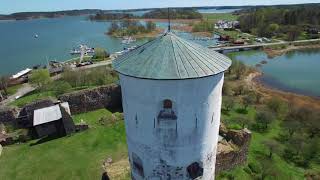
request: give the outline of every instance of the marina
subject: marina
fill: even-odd
[[[73,48],[78,49],[80,44],[84,44],[91,48],[95,48],[99,47],[105,49],[108,53],[112,54],[116,52],[121,51],[129,45],[121,43],[122,39],[115,38],[104,34],[106,30],[110,27],[111,22],[100,22],[88,21],[86,16],[75,16],[73,17],[66,17],[46,19],[37,19],[25,21],[1,21],[0,26],[0,38],[3,43],[0,46],[0,53],[3,58],[0,61],[0,75],[7,75],[14,74],[17,72],[28,67],[32,67],[35,65],[45,66],[47,63],[47,59],[55,59],[60,62],[65,62],[76,57],[70,54],[70,52]],[[148,38],[144,39],[140,39],[135,42],[133,42],[128,46],[140,45],[146,42]],[[38,38],[34,38],[35,34],[38,34]],[[160,22],[158,26],[163,26]],[[79,56],[79,51],[75,53]],[[92,55],[92,53],[88,53],[88,55]]]
[[[96,53],[95,52],[94,48],[90,48],[86,45],[79,45],[79,48],[78,49],[74,49],[70,51],[70,54],[73,55],[77,55],[81,54],[82,50],[83,51],[85,55],[92,54]]]

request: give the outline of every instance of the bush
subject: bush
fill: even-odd
[[[220,178],[230,180],[234,180],[235,178],[235,176],[231,173],[227,172],[223,171],[225,172],[221,172],[219,175]]]
[[[244,167],[243,169],[247,174],[252,175],[252,172],[250,168],[248,167]]]
[[[202,21],[193,25],[192,30],[194,32],[210,32],[214,31],[214,27],[213,23],[212,23],[208,21]]]
[[[93,56],[93,60],[96,61],[100,60],[100,61],[104,60],[104,59],[109,57],[110,55],[105,49],[97,47],[96,49],[95,47],[95,55]]]
[[[251,93],[249,93],[249,94],[242,98],[242,102],[244,106],[244,109],[247,109],[248,106],[254,103],[255,103],[256,99],[256,98],[255,94]]]
[[[260,125],[259,127],[263,129],[261,130],[265,130],[269,127],[268,126],[275,118],[273,114],[266,110],[261,110],[257,112],[256,116],[255,120],[256,118],[256,123]]]
[[[230,124],[232,125],[228,125],[228,129],[240,130],[243,129],[241,125],[237,124]]]
[[[269,100],[268,99],[267,106],[272,112],[276,113],[277,116],[280,117],[284,116],[287,112],[288,110],[288,105],[284,102],[278,98],[276,98],[274,97]]]
[[[313,180],[320,179],[320,170],[315,171],[317,170],[306,170],[305,173],[305,178],[309,180]]]
[[[90,69],[75,71],[70,70],[66,70],[62,75],[62,80],[66,81],[68,83],[74,88],[75,88],[86,86],[88,87],[93,86],[98,86],[110,84],[115,82],[118,81],[118,77],[116,73],[112,70],[104,66],[99,67]]]
[[[229,111],[234,107],[234,102],[233,98],[229,97],[225,97],[227,96],[223,97],[223,100],[222,105],[223,103],[224,110]]]
[[[232,86],[229,84],[231,83],[225,82],[223,86],[223,87],[222,91],[223,95],[228,96],[232,96],[233,94]]]
[[[237,113],[242,114],[248,114],[248,110],[243,108],[237,108],[236,111]]]
[[[247,93],[248,93],[248,91],[247,87],[243,84],[240,84],[233,89],[234,93],[234,95],[238,96],[243,95]]]
[[[261,173],[262,171],[261,165],[257,162],[250,162],[248,165],[248,166],[252,172],[253,172],[257,174]]]
[[[29,82],[34,85],[41,89],[42,88],[50,83],[51,81],[50,75],[48,70],[46,69],[42,69],[38,70],[34,70],[29,78]]]
[[[104,125],[111,125],[117,122],[118,121],[123,120],[123,116],[122,113],[116,113],[112,114],[108,114],[104,116],[101,119],[100,117],[99,124]]]
[[[56,96],[63,95],[61,94],[67,93],[71,91],[72,87],[68,82],[62,81],[56,81],[54,84],[53,82],[52,89],[54,92]]]

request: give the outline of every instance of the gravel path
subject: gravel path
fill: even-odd
[[[30,83],[24,83],[26,84],[22,84],[24,85],[19,89],[18,90],[15,94],[10,96],[6,99],[4,101],[0,102],[0,106],[6,106],[10,103],[14,101],[16,98],[17,97],[21,97],[26,94],[36,89],[29,84]]]

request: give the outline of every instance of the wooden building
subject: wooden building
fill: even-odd
[[[34,113],[33,121],[33,125],[32,129],[34,133],[33,134],[38,138],[40,138],[48,136],[63,136],[68,135],[75,132],[75,125],[70,115],[70,112],[68,103],[63,103],[61,104],[60,104],[35,110]]]

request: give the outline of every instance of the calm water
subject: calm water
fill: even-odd
[[[51,60],[64,61],[73,57],[69,54],[70,50],[76,47],[80,44],[86,44],[92,47],[101,47],[106,49],[110,52],[121,51],[126,45],[121,44],[121,40],[116,38],[111,37],[104,34],[107,31],[111,24],[110,22],[99,22],[89,21],[83,16],[78,17],[67,17],[51,19],[40,19],[24,21],[0,21],[0,70],[0,74],[12,74],[25,68],[40,64],[45,65],[48,59]],[[207,41],[195,40],[202,45],[211,45],[215,43],[215,40]],[[188,33],[177,33],[181,36],[191,40],[196,38]],[[167,26],[167,22],[158,22],[157,26],[165,29]],[[136,42],[136,44],[140,44],[144,43],[149,39],[143,39]],[[34,34],[38,34],[39,38],[34,38]]]
[[[106,49],[110,52],[121,51],[125,45],[121,44],[121,40],[104,34],[110,26],[111,22],[95,22],[87,21],[85,17],[63,17],[65,18],[47,19],[40,19],[25,21],[0,21],[0,74],[11,74],[28,67],[31,67],[38,64],[46,64],[46,59],[62,61],[72,58],[68,51],[80,44],[86,44],[92,47],[101,47]],[[265,59],[268,63],[260,67],[264,74],[262,81],[267,84],[285,90],[311,95],[320,96],[320,50],[304,50],[300,51],[291,52],[285,55],[269,59],[266,54],[260,51],[252,51],[240,52],[233,54],[235,58],[253,66]],[[189,33],[179,32],[175,32],[180,36],[206,46],[215,44],[216,40],[203,41]],[[158,27],[166,28],[168,23],[157,23]],[[149,39],[143,39],[136,42],[136,44],[140,44],[144,43]],[[35,33],[39,35],[39,38],[34,38]]]
[[[46,64],[46,59],[52,60],[53,59],[60,61],[66,60],[73,57],[68,53],[72,48],[76,47],[80,44],[86,44],[92,47],[102,47],[111,52],[122,50],[124,46],[119,39],[108,36],[104,34],[110,26],[111,22],[94,22],[86,20],[86,17],[63,17],[65,18],[47,19],[40,19],[24,21],[0,21],[0,55],[0,74],[4,74],[13,73],[25,68],[38,64]],[[136,43],[139,44],[146,42],[147,38]],[[34,38],[34,34],[38,34],[39,38]],[[157,24],[160,26],[164,26],[164,24]]]
[[[234,58],[243,62],[249,65],[254,66],[264,60],[269,63],[262,65],[261,70],[265,75],[260,79],[266,84],[279,89],[307,95],[320,96],[320,49],[305,49],[307,50],[302,50],[290,52],[284,55],[269,59],[265,53],[261,51],[252,51],[233,53]]]

